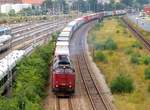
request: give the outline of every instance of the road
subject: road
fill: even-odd
[[[150,21],[142,18],[137,15],[128,14],[127,17],[141,28],[146,31],[150,32]]]

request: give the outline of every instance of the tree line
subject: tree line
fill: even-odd
[[[56,7],[57,10],[60,9],[59,11],[63,11],[65,10],[69,11],[69,9],[76,10],[80,10],[78,11],[83,12],[92,11],[97,12],[105,10],[107,11],[108,10],[113,10],[128,8],[132,7],[137,8],[143,8],[143,5],[146,4],[150,3],[150,0],[120,0],[120,2],[115,2],[115,0],[110,0],[110,2],[108,3],[98,3],[97,0],[77,0],[74,2],[73,2],[72,6],[69,7],[69,6],[66,2],[65,0],[54,0],[56,1],[49,0],[45,0],[47,1],[43,2],[42,7],[48,10],[45,11],[51,10],[55,10]]]

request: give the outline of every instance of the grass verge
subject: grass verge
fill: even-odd
[[[117,83],[121,81],[123,85],[124,83],[126,86],[127,84],[126,88],[119,84],[125,91],[120,90],[120,88],[116,87],[116,84],[113,89],[117,88],[120,92],[114,92],[113,94],[114,98],[114,102],[118,109],[119,110],[149,110],[150,106],[149,101],[150,103],[150,95],[149,88],[150,80],[145,78],[145,70],[150,67],[150,62],[149,64],[147,59],[149,59],[149,53],[139,41],[135,38],[121,21],[119,18],[107,18],[102,22],[100,23],[99,28],[100,29],[94,28],[89,33],[88,42],[92,49],[93,47],[94,49],[94,60],[99,68],[100,68],[103,74],[105,75],[107,84],[111,87],[112,87],[112,82],[114,83],[113,84]],[[127,80],[130,83],[125,83],[127,81],[123,81],[119,79]],[[124,76],[126,76],[122,78],[119,78],[120,74]],[[107,42],[111,37],[111,42]],[[115,44],[117,48],[112,48]],[[107,47],[108,43],[110,48],[105,48]],[[96,53],[101,52],[101,55]],[[115,81],[115,80],[119,80],[119,81]],[[130,86],[129,87],[128,84],[130,84]]]

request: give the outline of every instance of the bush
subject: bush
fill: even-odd
[[[95,42],[94,43],[94,48],[97,50],[104,50],[105,46],[105,45],[100,42],[99,43]]]
[[[148,56],[144,56],[143,59],[143,63],[146,65],[150,64],[150,57]]]
[[[94,30],[99,30],[101,25],[99,24],[101,23],[97,23],[94,28]]]
[[[114,50],[118,48],[117,45],[118,44],[114,42],[112,38],[108,38],[105,43],[105,49],[112,50]]]
[[[17,65],[17,74],[15,83],[13,85],[13,96],[9,99],[5,99],[4,97],[0,98],[0,110],[42,110],[41,101],[42,101],[42,97],[45,96],[45,91],[44,89],[45,85],[47,82],[49,74],[49,62],[51,61],[53,54],[54,44],[52,40],[49,44],[39,47],[29,56],[22,59]]]
[[[144,73],[145,75],[145,79],[150,79],[150,67],[149,67],[147,68],[146,68]]]
[[[117,34],[120,33],[120,30],[117,30],[116,32]]]
[[[111,89],[112,93],[131,93],[134,89],[133,80],[128,76],[123,74],[119,74],[114,80],[112,80],[110,87],[111,85]]]
[[[131,60],[130,58],[131,62],[131,63],[136,64],[140,64],[140,59],[141,55],[138,53],[133,53],[131,56]]]
[[[150,92],[150,84],[149,82],[148,88],[148,92]]]
[[[137,41],[135,41],[132,45],[132,47],[142,49],[142,45]]]
[[[105,54],[100,51],[97,51],[95,57],[96,60],[103,62],[107,62],[107,57],[104,55]]]
[[[15,10],[13,9],[9,11],[8,15],[11,16],[15,16],[16,14],[15,15]]]
[[[125,54],[127,54],[128,55],[133,53],[133,52],[132,48],[126,48],[125,50]]]
[[[140,64],[140,60],[139,57],[135,56],[132,55],[131,58],[131,62],[134,64]]]

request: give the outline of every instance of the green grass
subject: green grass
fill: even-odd
[[[149,110],[150,108],[150,103],[149,105],[150,99],[150,92],[148,92],[148,88],[149,86],[150,80],[145,80],[144,72],[146,68],[150,67],[150,64],[144,64],[143,61],[144,56],[149,56],[149,53],[143,46],[130,32],[119,19],[111,18],[113,19],[108,18],[110,19],[105,19],[102,23],[103,25],[99,29],[94,29],[89,32],[88,43],[91,45],[98,43],[96,44],[104,44],[105,42],[108,38],[112,38],[115,43],[117,43],[117,49],[115,50],[101,49],[102,53],[106,56],[107,56],[107,63],[101,61],[95,60],[96,63],[101,70],[104,75],[105,75],[106,79],[106,81],[110,87],[111,82],[121,73],[131,77],[133,80],[134,88],[135,88],[133,92],[132,93],[128,93],[114,94],[115,101],[114,101],[116,105],[119,110]],[[139,64],[132,63],[131,60],[131,56],[137,53],[141,56],[139,56],[140,59]],[[100,48],[96,48],[98,49],[95,49],[95,52],[100,51]]]

